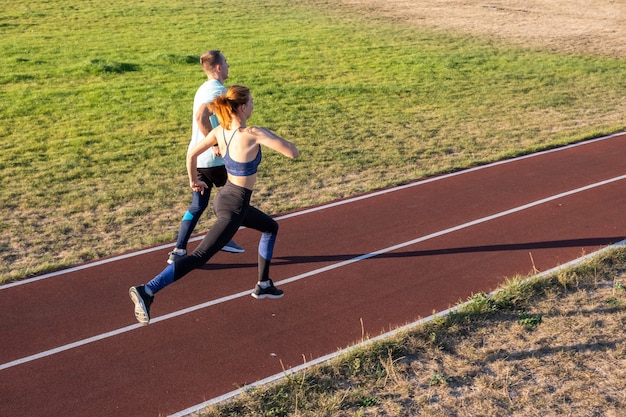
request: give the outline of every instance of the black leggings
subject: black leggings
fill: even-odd
[[[214,211],[218,219],[205,236],[199,246],[190,254],[175,262],[174,271],[174,282],[191,271],[202,266],[226,244],[232,239],[240,226],[254,229],[266,234],[272,235],[272,241],[271,248],[278,231],[278,223],[265,213],[250,205],[252,191],[227,182],[223,188],[219,191],[213,202]],[[272,250],[267,257],[265,265],[259,264],[259,276],[267,275]]]

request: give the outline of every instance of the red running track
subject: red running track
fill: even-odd
[[[154,416],[171,414],[231,393],[244,385],[281,375],[284,371],[337,352],[368,337],[375,337],[464,301],[474,293],[493,291],[509,277],[553,268],[626,239],[624,216],[626,208],[626,134],[620,134],[567,147],[417,182],[277,217],[281,226],[272,269],[273,279],[287,294],[280,300],[256,300],[248,295],[256,280],[256,248],[259,234],[246,228],[239,231],[236,240],[248,250],[242,255],[219,253],[209,264],[158,293],[152,308],[153,322],[145,328],[136,323],[127,288],[147,281],[164,268],[170,244],[124,255],[0,287],[0,414],[7,416]]]

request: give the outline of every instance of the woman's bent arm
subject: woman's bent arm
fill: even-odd
[[[277,135],[266,128],[256,127],[255,137],[257,135],[257,143],[261,144],[282,154],[290,158],[299,158],[299,151],[293,143]]]

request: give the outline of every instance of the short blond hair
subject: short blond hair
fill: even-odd
[[[207,74],[210,74],[214,72],[217,65],[223,64],[224,59],[222,54],[220,50],[209,50],[204,52],[200,58],[200,62],[204,72]]]

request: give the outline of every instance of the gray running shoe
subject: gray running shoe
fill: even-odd
[[[285,293],[281,290],[276,288],[271,280],[269,280],[270,286],[266,288],[261,288],[258,283],[255,288],[251,294],[251,296],[257,299],[270,298],[274,299],[281,298]]]
[[[134,309],[135,316],[139,323],[145,325],[149,324],[150,318],[150,307],[153,301],[154,297],[147,294],[143,285],[129,288],[129,295],[131,299],[135,305],[135,311]]]
[[[169,256],[167,262],[168,264],[172,264],[176,262],[178,260],[182,258],[187,254],[186,250],[178,250],[176,249],[170,252],[169,251]]]
[[[230,240],[221,250],[226,252],[235,253],[241,253],[245,252],[245,249],[241,247],[232,240]]]

